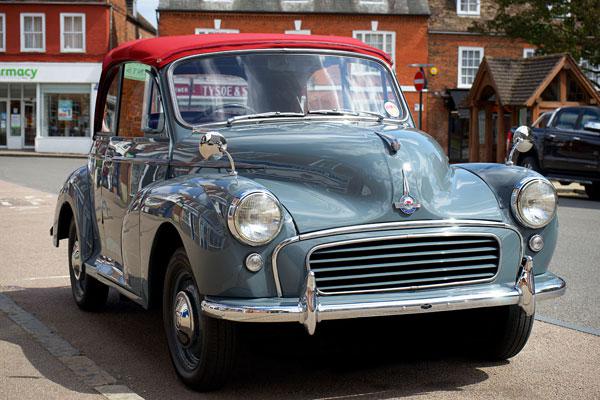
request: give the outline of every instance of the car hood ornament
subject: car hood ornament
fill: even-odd
[[[411,215],[421,207],[417,200],[410,195],[410,191],[408,181],[406,175],[404,167],[402,170],[403,184],[403,195],[398,202],[394,202],[394,207],[399,210],[403,213],[407,215]]]

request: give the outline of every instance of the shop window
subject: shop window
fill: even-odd
[[[45,14],[37,13],[21,13],[21,52],[45,52]]]
[[[394,63],[395,57],[395,32],[391,31],[382,31],[372,30],[370,31],[353,31],[353,37],[365,43],[366,44],[379,49],[389,54]]]
[[[42,88],[43,96],[43,135],[50,137],[90,137],[90,89],[89,85],[75,86],[63,85],[57,86],[53,85],[49,85]]]
[[[164,122],[163,111],[160,96],[156,82],[150,71],[150,67],[146,65],[138,63],[126,63],[124,67],[120,98],[119,102],[120,106],[118,130],[118,136],[123,137],[140,137],[155,134],[160,134],[163,130]]]
[[[480,0],[457,0],[457,15],[477,16],[480,15]]]
[[[6,39],[5,35],[6,29],[5,23],[6,19],[6,15],[3,13],[1,14],[0,15],[0,51],[5,51],[6,49]]]
[[[61,13],[61,52],[85,52],[85,14],[79,13]]]
[[[480,47],[459,47],[458,52],[458,88],[470,88],[476,75],[484,55],[484,48]]]

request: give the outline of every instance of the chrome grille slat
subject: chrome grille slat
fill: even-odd
[[[355,240],[318,246],[311,251],[308,258],[308,267],[314,272],[319,292],[323,294],[356,293],[383,290],[395,290],[477,282],[493,279],[497,272],[500,261],[500,247],[498,239],[492,234],[467,234],[445,235],[424,234],[418,235]]]
[[[493,277],[495,275],[492,273],[483,273],[481,274],[465,275],[461,275],[453,277],[439,278],[433,278],[413,279],[409,280],[389,281],[382,284],[385,285],[404,285],[419,284],[437,281],[445,281],[456,278],[463,279],[468,277],[483,278],[489,277]],[[376,283],[373,282],[369,283],[365,283],[345,285],[331,286],[326,286],[322,289],[334,289],[357,288],[361,288],[365,287],[378,286],[383,285],[380,283]]]
[[[361,260],[369,259],[402,258],[418,256],[428,256],[443,255],[456,254],[469,253],[492,252],[498,250],[493,247],[483,247],[481,248],[460,249],[435,251],[417,252],[411,252],[396,254],[381,254],[365,256],[360,257]],[[346,257],[342,258],[336,258],[320,259],[311,261],[312,265],[324,263],[330,263],[348,261],[356,260],[358,257]]]

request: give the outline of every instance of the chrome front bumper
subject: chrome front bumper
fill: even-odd
[[[282,298],[238,299],[207,297],[202,303],[202,312],[211,317],[240,322],[300,322],[305,326],[309,334],[313,334],[319,321],[329,320],[425,313],[511,305],[519,305],[529,315],[533,315],[535,308],[535,301],[561,296],[566,290],[565,281],[549,272],[534,277],[532,273],[532,259],[526,256],[523,261],[518,279],[514,285],[486,284],[441,289],[406,292],[329,296],[318,296],[316,288],[314,274],[308,273],[303,294],[300,298]]]

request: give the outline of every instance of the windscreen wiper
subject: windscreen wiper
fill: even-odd
[[[357,111],[341,109],[320,109],[318,110],[311,110],[307,111],[307,115],[315,114],[328,115],[346,115],[359,116],[362,114],[373,116],[377,118],[378,122],[382,121],[385,117],[385,116],[376,112],[359,110]]]
[[[295,112],[285,112],[275,111],[273,112],[269,112],[250,114],[236,116],[231,118],[227,119],[227,126],[231,126],[235,122],[245,120],[267,118],[290,117],[304,117],[306,114]]]

